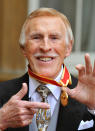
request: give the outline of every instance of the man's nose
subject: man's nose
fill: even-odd
[[[52,48],[50,42],[48,38],[44,38],[40,45],[40,50],[44,52],[52,51],[51,50]]]

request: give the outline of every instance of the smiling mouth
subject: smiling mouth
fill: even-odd
[[[44,62],[48,62],[53,60],[55,58],[53,57],[37,57],[37,59]]]

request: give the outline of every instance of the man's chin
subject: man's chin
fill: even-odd
[[[42,76],[45,77],[52,78],[52,79],[56,78],[56,76],[55,71],[49,70],[45,70],[43,71],[39,70],[41,71],[37,72],[37,74]]]

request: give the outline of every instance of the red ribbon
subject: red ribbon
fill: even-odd
[[[34,78],[41,82],[46,83],[52,84],[60,87],[66,87],[67,85],[72,83],[70,74],[67,69],[65,65],[64,64],[62,76],[60,82],[56,82],[55,80],[45,77],[44,77],[33,72],[32,71],[29,65],[28,68],[28,72],[29,76]]]

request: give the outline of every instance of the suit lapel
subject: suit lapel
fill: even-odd
[[[23,100],[25,100],[29,101],[29,96],[28,98],[29,94],[29,77],[27,72],[22,78],[23,79],[19,81],[21,81],[21,83],[26,83],[28,87],[28,92],[27,93],[23,98]]]

